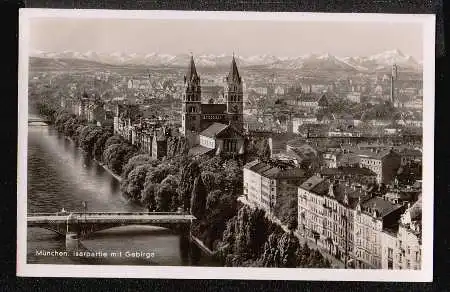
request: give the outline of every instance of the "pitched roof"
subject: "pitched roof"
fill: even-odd
[[[369,195],[363,191],[359,189],[354,189],[350,187],[343,184],[334,184],[317,176],[313,176],[303,183],[300,187],[306,190],[321,196],[331,197],[335,199],[341,203],[345,203],[345,197],[347,194],[348,204],[351,208],[355,208],[360,198],[363,200],[368,199]],[[333,187],[333,196],[329,193],[331,184]]]
[[[372,176],[376,176],[376,174],[371,170],[367,168],[355,167],[340,167],[336,168],[325,168],[320,171],[322,175],[336,175],[340,174],[345,175],[355,175]]]
[[[366,151],[362,152],[361,150],[358,154],[360,155],[358,156],[366,156],[370,158],[378,159],[382,159],[387,156],[390,155],[399,155],[398,153],[391,149],[387,149],[377,152]]]
[[[221,114],[225,112],[227,108],[226,104],[201,104],[201,110],[203,114]]]
[[[243,137],[242,133],[238,130],[232,125],[229,125],[228,127],[221,131],[217,134],[216,135],[217,138],[236,138]]]
[[[293,168],[283,169],[269,163],[261,162],[257,160],[248,163],[243,167],[257,173],[264,177],[269,178],[303,178],[305,174],[305,170],[298,168]]]
[[[325,180],[317,176],[313,176],[311,177],[303,183],[300,187],[304,189],[309,191],[313,191],[317,185],[325,183]]]
[[[304,102],[316,102],[323,96],[316,93],[303,93],[298,97],[299,101]]]
[[[191,56],[187,72],[186,77],[187,80],[192,80],[194,78],[198,78],[198,75],[196,69],[195,63],[193,57],[194,56]]]
[[[205,136],[208,137],[213,138],[228,127],[228,125],[219,123],[214,123],[200,133],[201,136]]]
[[[227,80],[230,81],[241,82],[241,78],[238,71],[234,55],[233,56],[229,73],[228,72]]]
[[[392,203],[379,197],[373,197],[370,199],[365,201],[361,203],[362,210],[369,212],[371,212],[376,211],[378,217],[383,217],[387,215],[393,211],[398,209],[401,206]]]
[[[194,147],[189,149],[188,155],[190,156],[194,156],[203,155],[213,151],[215,150],[213,149],[198,145]]]

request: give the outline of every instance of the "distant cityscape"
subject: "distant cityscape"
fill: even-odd
[[[399,270],[404,269],[421,270],[422,242],[421,236],[423,96],[422,68],[419,62],[395,49],[367,58],[338,58],[331,55],[310,55],[296,58],[219,56],[175,56],[150,54],[145,56],[114,55],[34,52],[30,59],[29,103],[40,115],[49,117],[59,130],[76,141],[121,178],[125,196],[133,197],[151,211],[171,211],[180,208],[196,216],[200,223],[192,232],[211,253],[220,251],[225,266],[263,266],[286,267],[288,262],[273,261],[274,256],[268,256],[273,237],[258,238],[251,256],[243,252],[238,225],[247,210],[261,210],[268,222],[281,230],[278,236],[292,236],[300,247],[290,256],[299,258],[293,266]],[[158,201],[158,190],[152,200],[147,199],[143,182],[137,183],[134,176],[142,171],[145,182],[153,180],[156,172],[153,168],[143,170],[138,166],[154,164],[161,169],[173,167],[181,156],[190,161],[190,167],[162,172],[160,180],[154,182],[161,186],[166,178],[176,177],[170,201],[167,206]],[[113,150],[95,148],[99,141],[107,145],[112,136],[128,147],[112,161]],[[304,243],[321,253],[323,260],[306,264],[300,261]],[[226,212],[212,203],[227,197],[229,192]],[[202,200],[198,189],[199,180],[203,180],[207,193]],[[187,204],[176,200],[183,192],[188,194]],[[219,226],[215,235],[206,225]],[[211,166],[219,161],[216,176]],[[211,213],[216,207],[220,215]],[[216,183],[223,178],[227,183]]]

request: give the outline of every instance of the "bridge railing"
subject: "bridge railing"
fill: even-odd
[[[48,216],[69,216],[70,214],[77,215],[87,215],[85,216],[94,215],[190,215],[189,213],[185,212],[87,212],[77,211],[75,212],[48,212],[32,213],[26,214],[29,216],[27,217]]]

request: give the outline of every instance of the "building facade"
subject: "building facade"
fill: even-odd
[[[381,151],[376,150],[366,153],[359,153],[360,161],[360,167],[364,167],[371,170],[377,174],[377,183],[389,184],[393,179],[395,175],[401,164],[401,159],[400,155],[392,150],[383,150]]]
[[[305,173],[302,169],[293,167],[285,169],[257,160],[245,164],[244,169],[244,195],[250,203],[264,210],[269,214],[273,214],[279,200],[283,197],[289,198],[291,197],[295,198],[297,194],[297,186],[306,179],[305,177]]]
[[[202,91],[200,82],[200,78],[197,72],[193,57],[191,58],[188,71],[184,78],[184,87],[182,101],[182,132],[184,136],[198,136],[199,133],[207,128],[214,123],[221,123],[231,125],[239,131],[243,130],[243,93],[242,80],[239,74],[234,56],[233,57],[230,72],[225,78],[224,95],[226,103],[222,104],[212,103],[202,104]]]

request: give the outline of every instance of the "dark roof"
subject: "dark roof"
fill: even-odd
[[[401,206],[392,203],[379,197],[372,197],[372,198],[363,202],[362,202],[361,206],[363,211],[365,211],[369,213],[373,212],[375,210],[377,213],[377,217],[383,217],[387,215],[393,211],[398,209]]]
[[[423,155],[421,151],[414,149],[408,148],[404,148],[400,150],[399,149],[398,153],[403,156],[417,156],[421,157]]]
[[[230,81],[241,82],[241,78],[238,71],[234,55],[233,56],[232,61],[229,73],[227,77],[227,80]]]
[[[216,135],[217,138],[236,138],[243,137],[242,133],[233,126],[231,125],[226,128],[218,133]]]
[[[312,102],[317,101],[323,96],[316,93],[302,93],[299,97],[299,101],[304,102]]]
[[[376,176],[376,173],[367,168],[355,167],[340,167],[336,168],[325,168],[320,171],[321,174],[326,175],[340,175],[338,174],[347,175],[353,175],[372,176]]]
[[[311,177],[303,183],[300,187],[304,189],[309,191],[313,191],[314,188],[320,184],[321,184],[325,183],[325,180],[317,176],[313,176]]]
[[[194,78],[198,78],[198,75],[196,69],[195,63],[193,57],[194,56],[191,56],[187,72],[186,77],[187,80],[193,80]]]
[[[214,123],[200,133],[201,136],[205,136],[208,137],[213,138],[228,127],[229,126],[224,124],[218,123]]]
[[[334,184],[317,176],[313,176],[303,183],[300,187],[306,190],[321,196],[327,196],[336,199],[338,202],[343,203],[345,202],[345,197],[347,194],[348,204],[351,208],[355,208],[360,198],[363,200],[367,199],[370,196],[365,192],[358,189],[354,189],[346,185],[342,184]],[[330,186],[333,185],[333,194],[330,194]]]
[[[376,152],[377,151],[373,152],[369,150],[357,150],[355,151],[358,156],[363,157],[367,157],[375,159],[381,159],[387,156],[391,155],[395,155],[399,156],[399,154],[395,151],[391,149],[386,149]]]
[[[344,184],[337,184],[334,188],[334,196],[339,202],[344,203],[345,194],[346,196],[347,194],[348,204],[351,208],[355,208],[361,197],[361,202],[370,198],[370,195],[369,195],[365,192],[359,189],[354,189]],[[328,192],[327,195],[329,195]]]
[[[221,114],[225,113],[227,108],[226,104],[201,104],[201,110],[203,114]]]
[[[215,150],[213,149],[198,145],[194,147],[189,149],[188,155],[194,156],[203,155],[213,151]]]
[[[277,179],[278,178],[303,178],[305,174],[305,170],[298,168],[293,168],[283,169],[274,165],[256,160],[248,163],[243,167],[257,173],[264,177],[269,178]]]

